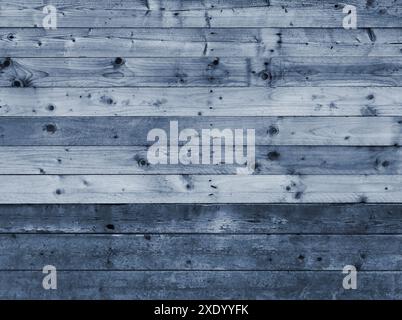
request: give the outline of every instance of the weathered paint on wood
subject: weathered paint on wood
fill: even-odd
[[[141,204],[95,205],[71,204],[69,205],[0,205],[0,233],[45,233],[51,238],[51,233],[78,233],[82,234],[101,233],[137,233],[194,234],[203,233],[226,234],[326,234],[402,234],[402,206],[398,204],[253,204],[230,204],[208,205],[178,204],[163,204],[153,205]]]
[[[297,272],[279,271],[182,271],[58,271],[58,290],[43,290],[42,285],[43,275],[41,271],[0,271],[0,282],[5,285],[0,286],[0,298],[27,299],[130,299],[246,299],[402,299],[402,273],[389,271],[360,272],[358,277],[359,285],[359,290],[343,290],[342,281],[345,275],[338,271],[301,271]]]
[[[386,175],[261,175],[112,175],[70,175],[66,176],[44,175],[4,175],[0,187],[0,203],[4,204],[45,203],[173,203],[324,203],[402,203],[402,176],[395,175],[391,178]]]
[[[146,27],[150,28],[161,27],[166,28],[197,27],[265,27],[342,27],[342,22],[345,15],[342,11],[346,4],[335,1],[269,1],[264,4],[248,5],[244,1],[231,3],[225,1],[226,5],[214,5],[220,1],[211,1],[201,4],[197,4],[193,1],[186,5],[182,5],[180,1],[173,1],[174,5],[169,5],[170,10],[165,10],[166,1],[161,7],[157,1],[145,1],[139,5],[135,2],[125,6],[119,5],[115,7],[113,2],[108,6],[102,7],[103,2],[96,6],[84,4],[81,0],[75,7],[74,2],[69,1],[66,5],[60,4],[58,14],[58,27]],[[349,1],[348,4],[357,6],[359,11],[359,27],[401,27],[401,3],[390,0],[380,4],[376,2],[367,2],[363,0]],[[0,12],[0,27],[41,27],[44,16],[41,5],[37,6],[30,4],[28,0],[14,4],[13,2],[3,6]]]
[[[210,164],[151,164],[147,159],[148,146],[99,146],[95,147],[91,146],[78,147],[43,146],[29,147],[19,146],[17,147],[0,147],[0,174],[120,174],[236,174],[239,165],[235,163],[229,164],[224,161],[214,165],[211,157]],[[402,151],[400,147],[371,147],[301,146],[257,146],[255,151],[256,163],[254,174],[258,175],[277,174],[300,174],[304,175],[325,174],[375,174],[387,175],[402,174]]]
[[[79,145],[93,146],[144,145],[153,145],[155,141],[147,141],[147,135],[152,129],[157,128],[163,129],[169,136],[170,128],[170,121],[177,121],[179,130],[191,128],[197,131],[197,138],[203,129],[243,129],[244,134],[247,129],[255,129],[255,145],[325,145],[362,146],[396,146],[402,143],[402,117],[396,117],[203,117],[199,117],[56,117],[0,117],[0,146],[35,146],[58,145],[68,146]],[[191,144],[197,144],[193,138]],[[189,137],[195,138],[195,133]],[[184,144],[185,140],[179,143]]]
[[[31,88],[0,88],[0,116],[30,116],[34,117],[65,116],[242,116],[402,116],[402,90],[398,87],[344,87],[340,88],[324,87],[290,87],[264,88],[260,87],[238,88],[225,88],[221,87],[207,88],[194,87],[188,88],[124,88],[102,88],[96,89],[74,88]]]
[[[194,234],[176,235],[145,234],[127,235],[116,234],[112,235],[46,235],[2,234],[0,238],[2,253],[0,257],[0,270],[41,270],[44,265],[50,264],[61,270],[252,270],[303,271],[327,270],[334,271],[341,270],[347,264],[356,266],[357,270],[372,271],[378,270],[401,271],[402,265],[402,257],[399,252],[402,245],[402,236],[390,235],[243,235]],[[181,248],[178,253],[175,248]]]
[[[134,57],[263,57],[290,56],[393,56],[402,56],[402,32],[400,28],[385,28],[345,30],[346,29],[320,28],[231,28],[229,33],[227,29],[205,28],[198,28],[154,29],[150,33],[148,28],[127,28],[123,29],[109,28],[60,28],[56,30],[48,30],[41,28],[1,28],[0,33],[0,57],[7,57],[109,57],[114,58],[118,56],[127,58]]]

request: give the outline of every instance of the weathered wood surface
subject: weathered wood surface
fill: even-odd
[[[294,116],[402,116],[402,90],[398,87],[344,87],[340,88],[324,87],[290,87],[264,88],[260,87],[240,88],[226,88],[220,87],[212,88],[188,87],[184,88],[113,88],[87,89],[75,88],[0,88],[0,116],[45,116],[163,116]]]
[[[157,233],[194,234],[203,233],[226,234],[331,234],[402,234],[402,206],[398,204],[287,204],[283,205],[271,204],[254,205],[248,204],[193,205],[189,204],[169,204],[147,205],[140,204],[116,205],[94,205],[73,204],[69,205],[0,205],[0,233],[48,233],[49,238],[51,233],[79,233],[83,234],[100,233]]]
[[[118,56],[127,58],[134,57],[256,57],[301,56],[402,56],[402,32],[400,28],[346,30],[342,28],[337,29],[327,28],[323,29],[319,28],[232,28],[229,33],[227,29],[205,28],[153,29],[151,33],[148,28],[127,28],[123,29],[109,28],[63,28],[49,31],[42,28],[27,29],[23,28],[1,28],[0,33],[0,57],[109,57],[114,58]]]
[[[163,299],[320,299],[402,299],[402,273],[389,271],[359,272],[358,277],[358,290],[343,290],[342,281],[345,275],[338,271],[302,271],[298,272],[276,271],[197,271],[62,271],[58,272],[58,290],[43,290],[42,285],[43,274],[39,271],[0,271],[0,283],[5,284],[0,287],[0,298],[27,299],[31,298],[42,299]]]
[[[357,7],[357,30],[342,29],[344,2],[312,0],[202,0],[97,0],[0,0],[0,298],[95,299],[117,298],[200,299],[364,299],[402,299],[401,219],[402,215],[402,166],[400,146],[402,142],[402,1],[352,0],[347,3]],[[146,158],[148,132],[156,127],[167,130],[171,121],[178,120],[180,129],[256,129],[256,167],[253,176],[234,175],[241,165],[151,165]],[[58,290],[42,290],[42,267],[52,263],[58,268]],[[58,30],[42,29],[43,7],[51,2],[58,10]],[[348,264],[356,265],[358,271],[358,290],[344,290],[342,268]]]
[[[223,5],[219,5],[219,1],[210,1],[201,3],[182,1],[172,1],[173,4],[166,5],[167,1],[161,4],[157,1],[129,2],[127,6],[115,1],[105,6],[105,1],[101,1],[98,5],[86,4],[82,1],[69,1],[65,3],[61,1],[52,4],[58,8],[58,27],[147,27],[151,28],[160,27],[166,28],[197,27],[321,27],[342,27],[342,22],[345,15],[342,11],[346,4],[335,1],[278,1],[258,1],[251,4],[245,1],[224,1]],[[359,19],[358,27],[402,27],[401,16],[401,5],[399,1],[388,0],[383,2],[358,0],[347,3],[357,7]],[[45,16],[42,11],[43,6],[49,3],[24,1],[14,2],[3,0],[0,15],[0,27],[40,27]],[[164,10],[167,5],[168,10]]]
[[[342,270],[346,264],[355,265],[358,270],[371,271],[381,270],[394,271],[402,271],[402,257],[399,252],[402,245],[402,236],[390,235],[228,235],[207,234],[163,235],[157,234],[115,235],[84,235],[2,234],[0,238],[2,252],[0,256],[0,270],[42,270],[43,266],[50,264],[61,270],[208,270],[220,270],[293,271],[328,270],[333,271]],[[179,253],[175,248],[180,248]]]
[[[227,8],[258,7],[267,6],[267,0],[253,0],[249,1],[243,0],[208,0],[204,1],[192,0],[187,0],[183,1],[179,0],[124,0],[99,0],[95,1],[73,0],[54,0],[50,1],[44,0],[34,0],[30,1],[24,0],[9,1],[3,0],[2,2],[12,7],[13,6],[23,8],[37,8],[51,3],[53,5],[57,7],[83,9],[87,8],[108,10],[113,9],[133,9],[145,11],[156,10],[172,11],[173,10],[194,10],[218,8],[219,9]],[[269,3],[277,4],[281,2],[277,0],[274,0]],[[390,5],[389,0],[385,3],[386,7]],[[357,1],[358,5],[363,3],[361,1]],[[312,4],[318,1],[314,1],[309,0]],[[292,5],[290,1],[288,5]]]
[[[5,5],[13,7],[30,8],[36,8],[46,5],[50,3],[57,7],[83,9],[87,8],[98,9],[135,9],[145,11],[155,10],[172,11],[215,9],[222,9],[226,8],[233,9],[239,8],[270,7],[280,7],[293,8],[308,7],[312,8],[316,7],[331,8],[337,4],[342,8],[342,4],[335,0],[328,0],[324,1],[318,0],[305,0],[296,2],[291,0],[207,0],[200,1],[198,0],[139,0],[129,0],[125,1],[119,0],[99,0],[95,1],[73,0],[17,0],[13,1],[9,0],[1,0]],[[347,3],[363,9],[394,8],[400,7],[398,1],[390,0],[375,1],[367,3],[365,0],[352,0]]]
[[[179,130],[191,128],[198,132],[189,136],[192,140],[191,144],[198,144],[194,138],[202,134],[202,129],[243,129],[244,135],[247,129],[255,129],[255,145],[320,145],[369,146],[396,146],[402,143],[402,117],[396,117],[234,117],[93,117],[0,117],[0,146],[34,146],[61,145],[65,146],[82,145],[90,146],[153,145],[155,141],[147,141],[147,136],[151,129],[158,128],[163,129],[169,136],[170,128],[170,121],[177,121]],[[184,144],[186,140],[179,143]]]
[[[122,57],[112,58],[14,58],[4,57],[2,61],[2,68],[0,74],[0,87],[112,87],[195,86],[226,86],[242,87],[253,86],[273,87],[280,86],[390,86],[402,86],[402,57],[329,57],[278,57],[261,59],[253,58],[221,58],[217,57],[191,58],[126,58]]]
[[[360,203],[397,203],[402,202],[402,176],[394,175],[391,180],[388,175],[309,175],[305,176],[289,175],[143,175],[69,175],[65,176],[45,175],[7,175],[2,177],[2,182],[0,186],[0,204],[67,203],[221,203]]]
[[[239,165],[235,163],[225,163],[224,158],[220,164],[213,164],[211,155],[210,164],[152,164],[147,161],[148,146],[126,146],[70,147],[48,146],[24,147],[17,147],[0,147],[0,174],[125,174],[236,174]],[[300,174],[304,175],[325,174],[375,174],[389,175],[402,174],[402,150],[398,147],[360,147],[312,146],[257,146],[255,151],[256,163],[254,174],[258,175],[281,174]]]

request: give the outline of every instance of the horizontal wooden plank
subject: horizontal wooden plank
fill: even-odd
[[[58,27],[65,27],[216,27],[341,27],[345,15],[342,10],[346,4],[331,0],[332,1],[268,1],[264,5],[263,1],[255,1],[250,4],[243,1],[223,1],[221,5],[215,5],[221,1],[209,1],[196,4],[196,1],[185,2],[173,1],[165,11],[165,5],[170,1],[164,1],[160,6],[156,0],[140,2],[136,1],[123,6],[120,1],[114,1],[105,6],[103,1],[99,5],[87,4],[82,1],[70,1],[65,4],[59,1],[51,4],[58,6]],[[347,2],[351,5],[356,5],[358,12],[358,27],[401,27],[401,3],[389,0],[380,3],[357,0]],[[45,4],[39,5],[35,0],[32,5],[27,1],[7,2],[2,7],[0,14],[0,27],[41,27],[44,16],[42,9]]]
[[[222,162],[214,165],[211,157],[210,164],[153,164],[148,161],[147,155],[148,147],[144,146],[122,147],[107,146],[91,147],[75,147],[41,146],[31,147],[20,146],[16,147],[0,147],[0,174],[236,174],[239,164]],[[258,175],[277,174],[301,174],[305,175],[324,174],[378,174],[387,175],[402,174],[402,150],[398,147],[374,147],[300,146],[257,146],[255,151],[256,167],[254,174]]]
[[[0,299],[9,299],[134,299],[259,299],[402,299],[402,272],[359,272],[357,276],[358,290],[345,290],[342,286],[342,282],[345,275],[341,271],[305,272],[299,272],[211,271],[175,271],[100,271],[96,272],[86,271],[58,271],[58,290],[44,290],[41,284],[45,275],[40,271],[2,271],[0,275]]]
[[[179,131],[188,128],[196,130],[189,135],[191,141],[189,145],[198,145],[197,139],[201,134],[203,129],[231,129],[233,134],[235,129],[243,129],[244,136],[247,129],[255,129],[255,145],[340,145],[351,146],[355,145],[376,146],[394,146],[402,143],[402,137],[401,133],[402,117],[236,117],[73,117],[0,117],[0,145],[4,146],[75,145],[112,146],[127,145],[153,145],[155,140],[147,141],[147,135],[152,129],[159,128],[165,130],[166,134],[170,137],[170,121],[177,121]],[[184,144],[185,140],[179,143]]]
[[[374,29],[357,29],[353,30],[320,28],[275,28],[265,29],[247,28],[215,29],[206,28],[154,29],[150,33],[148,28],[127,28],[123,29],[111,28],[92,29],[74,28],[61,28],[49,31],[42,28],[27,29],[23,28],[1,28],[0,33],[0,57],[104,57],[201,57],[205,56],[218,57],[257,57],[298,56],[401,56],[402,42],[402,32],[400,28]]]
[[[83,9],[87,8],[96,9],[132,9],[149,11],[150,10],[162,10],[166,11],[177,10],[198,10],[214,8],[220,8],[218,9],[229,8],[254,7],[267,6],[267,0],[261,0],[205,0],[201,1],[195,0],[146,0],[130,0],[126,1],[116,0],[99,0],[95,1],[73,0],[52,0],[51,4],[57,7],[68,8],[79,8]],[[1,1],[7,4],[9,6],[14,7],[37,8],[45,5],[50,1],[38,0],[29,1],[25,0],[18,0],[7,3],[9,1]],[[277,5],[281,1],[276,0],[273,0],[269,2]],[[317,0],[309,0],[309,3],[313,3],[317,4]],[[389,0],[387,0],[386,5],[389,5]],[[293,5],[290,1],[288,5]],[[358,0],[356,4],[360,4]]]
[[[0,88],[0,116],[59,116],[201,116],[343,116],[402,116],[402,90],[397,87],[368,88],[362,87],[344,87],[340,88],[326,87],[290,87],[264,88],[260,87],[240,88],[187,88],[126,88],[75,89],[63,88]]]
[[[251,86],[273,87],[284,86],[402,86],[402,57],[278,57],[262,59],[238,58],[133,58],[116,57],[118,58],[30,58],[2,59],[2,69],[0,73],[0,87],[141,87],[164,86],[236,86],[240,87]]]
[[[402,69],[399,58],[373,58],[351,57],[344,58],[336,57],[287,57],[283,58],[272,58],[271,63],[268,63],[267,69],[269,74],[269,82],[271,86],[327,86],[394,86],[398,86],[401,82]],[[252,67],[253,70],[258,68],[258,62],[256,67]]]
[[[0,203],[4,204],[65,203],[211,203],[351,203],[359,202],[368,203],[397,203],[402,202],[402,176],[394,175],[391,180],[388,175],[309,175],[303,176],[281,175],[265,175],[261,176],[245,175],[97,175],[73,175],[69,176],[41,175],[7,175],[2,177],[2,182],[0,186]]]
[[[372,271],[381,270],[402,271],[402,257],[399,252],[402,245],[402,236],[398,235],[246,235],[189,234],[181,235],[140,234],[132,235],[115,234],[111,235],[94,234],[90,235],[25,234],[2,234],[0,238],[2,253],[0,257],[0,270],[40,270],[46,265],[50,264],[61,270],[256,270],[267,271],[276,270],[280,271],[341,270],[346,265],[355,265],[358,270]],[[180,248],[179,255],[176,248]]]
[[[231,234],[235,233],[266,234],[282,234],[286,233],[299,234],[402,234],[402,204],[289,204],[284,205],[268,204],[259,205],[243,204],[198,205],[188,204],[170,204],[148,205],[144,204],[114,205],[96,205],[68,204],[66,205],[0,205],[0,233],[47,233],[51,232],[66,233],[180,233],[190,234],[207,233]]]
[[[73,87],[110,87],[133,86],[147,87],[156,86],[248,86],[247,60],[243,58],[233,58],[222,63],[218,58],[126,58],[118,57],[116,58],[35,58],[3,59],[3,68],[0,73],[0,87],[58,87],[62,86]]]

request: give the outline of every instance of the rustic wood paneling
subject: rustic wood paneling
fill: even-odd
[[[154,29],[150,33],[148,28],[127,28],[123,29],[109,28],[60,28],[56,30],[46,30],[42,28],[1,28],[0,33],[0,56],[5,57],[119,57],[201,57],[205,56],[216,57],[261,57],[298,56],[402,56],[402,32],[400,28],[389,28],[359,29],[351,30],[327,28],[231,28],[229,33],[227,29],[205,28],[196,28]]]
[[[144,1],[140,4],[129,1],[127,5],[118,4],[114,1],[105,6],[105,0],[96,5],[92,1],[90,5],[83,2],[69,1],[64,4],[63,0],[52,4],[59,8],[58,17],[58,27],[114,27],[118,28],[137,27],[159,28],[204,27],[321,27],[342,27],[342,22],[345,15],[342,11],[345,4],[337,1],[281,1],[255,2],[251,5],[245,1],[224,1],[222,6],[218,1],[201,2],[193,1],[183,5],[186,1],[177,0],[166,6],[169,10],[165,10],[166,4],[171,1],[164,1],[160,6],[158,1]],[[364,0],[348,1],[348,4],[357,6],[359,12],[359,27],[401,27],[401,3],[390,0],[378,2],[374,1],[368,3]],[[32,5],[29,1],[20,1],[16,3],[9,1],[5,1],[0,16],[0,27],[41,27],[44,16],[42,9],[47,3],[40,4],[35,0]]]
[[[342,281],[345,275],[338,271],[301,271],[297,272],[279,271],[197,271],[59,271],[58,290],[44,290],[41,286],[43,275],[41,271],[6,271],[0,272],[0,282],[5,284],[0,287],[0,297],[18,299],[36,298],[47,299],[214,299],[371,299],[402,299],[402,273],[389,271],[360,272],[358,277],[359,281],[359,290],[343,290]]]
[[[0,74],[0,87],[136,87],[171,86],[186,87],[199,86],[203,87],[224,86],[244,87],[251,86],[273,87],[280,86],[334,86],[338,87],[353,86],[402,86],[402,57],[329,57],[298,57],[248,58],[221,58],[217,57],[191,58],[126,58],[122,57],[110,58],[12,58],[6,57],[2,59],[2,68]]]
[[[293,270],[329,270],[333,271],[342,270],[346,264],[355,265],[357,269],[367,271],[377,270],[402,271],[402,257],[399,252],[402,245],[402,236],[388,235],[229,235],[206,234],[162,235],[158,234],[114,235],[41,235],[8,234],[0,236],[1,247],[7,249],[2,252],[0,259],[0,270],[41,270],[44,265],[51,264],[62,270],[260,270]],[[179,255],[175,248],[180,248]]]
[[[73,88],[31,88],[0,88],[0,116],[58,116],[208,116],[402,116],[402,90],[398,87],[343,87],[339,88],[327,87],[287,87],[265,88],[260,87],[240,88],[224,88],[220,87],[208,88],[193,87],[189,88],[130,88],[103,88],[95,89]]]
[[[33,146],[56,145],[70,146],[75,145],[99,146],[126,145],[152,145],[156,141],[147,141],[147,135],[152,129],[157,128],[163,129],[169,136],[170,126],[170,121],[177,121],[179,129],[191,128],[201,134],[203,129],[243,129],[244,136],[247,129],[255,129],[255,145],[314,145],[373,146],[397,146],[402,143],[402,117],[274,117],[95,117],[0,117],[0,146]],[[179,143],[184,144],[185,140]]]
[[[265,175],[260,176],[256,175],[69,175],[65,176],[47,175],[4,175],[0,187],[0,203],[8,204],[39,203],[232,203],[344,203],[397,203],[402,202],[402,176],[394,175],[391,180],[387,175]]]
[[[401,145],[402,141],[402,2],[392,0],[352,0],[346,3],[357,7],[357,30],[343,30],[344,4],[334,0],[202,0],[97,0],[0,0],[0,298],[41,299],[297,299],[400,299],[402,295],[401,217],[402,189]],[[169,121],[178,121],[180,129],[256,129],[256,163],[253,175],[235,175],[244,164],[186,165],[153,165],[147,159],[147,133],[156,127],[169,131]],[[58,290],[42,290],[43,265],[54,264],[58,271]],[[342,289],[342,267],[351,264],[358,269],[358,290]],[[57,6],[57,30],[43,29],[43,7],[50,4]]]
[[[0,147],[0,174],[141,174],[236,174],[239,165],[235,163],[230,164],[223,161],[214,165],[211,157],[210,164],[150,164],[147,159],[147,146],[99,146],[95,147],[89,146],[82,147],[78,146],[69,147],[51,146],[19,147]],[[376,174],[387,175],[402,174],[402,151],[400,147],[366,147],[306,146],[257,146],[255,154],[256,162],[255,175],[280,174],[300,174],[304,175],[325,174]]]
[[[157,233],[196,234],[200,233],[237,234],[380,234],[402,234],[402,206],[398,204],[265,204],[258,205],[244,204],[195,205],[191,204],[164,204],[152,205],[142,204],[94,205],[75,204],[71,205],[0,205],[0,233],[47,233],[51,237],[50,233],[79,233],[83,234],[100,233]]]

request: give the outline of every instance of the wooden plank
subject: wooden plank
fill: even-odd
[[[81,145],[105,146],[134,145],[153,145],[155,141],[147,141],[147,135],[152,129],[159,128],[164,130],[169,137],[170,121],[177,121],[179,131],[189,127],[197,131],[189,136],[192,140],[191,144],[197,145],[195,138],[201,134],[203,129],[228,129],[232,130],[243,129],[244,134],[247,129],[254,129],[256,145],[338,145],[351,146],[355,145],[366,146],[394,146],[402,143],[402,137],[401,133],[402,117],[237,117],[93,117],[25,117],[21,118],[11,117],[0,117],[0,146],[27,146],[62,145],[66,146]],[[185,144],[182,140],[179,144]]]
[[[148,205],[139,204],[119,205],[94,205],[72,204],[70,205],[0,205],[0,233],[47,233],[51,232],[64,233],[178,233],[190,234],[206,233],[231,234],[235,233],[266,234],[282,234],[286,233],[305,234],[402,234],[402,206],[398,204],[287,204],[283,205],[269,204],[258,205],[244,204],[197,205],[189,204],[170,204]]]
[[[261,176],[243,175],[105,175],[75,175],[65,176],[43,175],[7,175],[2,177],[2,182],[0,186],[0,204],[14,204],[89,203],[238,203],[377,203],[395,203],[402,202],[402,176],[394,175],[391,180],[388,175],[310,175],[302,176],[280,175],[265,175]]]
[[[276,28],[264,29],[248,28],[214,29],[206,28],[154,29],[150,33],[148,28],[127,28],[123,29],[109,28],[86,29],[80,28],[60,28],[56,30],[48,30],[41,28],[28,29],[24,28],[1,28],[0,33],[0,56],[16,58],[21,57],[123,57],[127,58],[134,57],[244,57],[306,56],[401,56],[402,42],[402,30],[397,28],[377,29],[357,29],[353,30],[321,28]]]
[[[0,116],[30,116],[34,117],[51,116],[198,116],[339,116],[402,116],[402,90],[397,87],[368,88],[360,87],[347,88],[313,87],[290,87],[264,88],[260,87],[240,88],[192,88],[122,88],[80,89],[58,88],[0,88]]]
[[[166,235],[157,234],[113,235],[94,234],[76,235],[38,234],[34,235],[20,234],[0,234],[2,252],[0,263],[0,270],[40,270],[46,265],[50,264],[61,270],[225,270],[294,271],[327,270],[334,271],[341,270],[346,265],[355,265],[358,270],[371,271],[379,270],[402,271],[402,258],[400,251],[402,240],[402,235],[247,235],[243,234],[229,235],[206,234]],[[176,248],[180,248],[179,255]]]
[[[164,86],[236,86],[240,87],[251,86],[342,86],[402,86],[402,57],[278,57],[262,59],[237,58],[126,58],[118,57],[116,58],[30,58],[2,59],[3,68],[0,73],[0,87],[141,87]]]
[[[123,146],[75,147],[41,146],[31,147],[19,146],[17,147],[0,147],[0,174],[157,174],[236,174],[239,165],[235,163],[226,163],[212,164],[212,154],[210,164],[150,164],[147,156],[148,146],[137,146],[129,147]],[[256,167],[254,174],[258,175],[277,174],[300,174],[304,175],[325,174],[378,174],[387,175],[402,174],[402,150],[398,147],[354,147],[318,146],[314,147],[306,146],[257,146],[255,151]]]
[[[345,290],[342,286],[342,282],[345,275],[341,271],[305,272],[288,272],[222,271],[123,271],[58,271],[58,290],[44,290],[41,285],[44,275],[41,271],[2,271],[0,275],[0,299],[7,299],[118,299],[268,299],[402,299],[402,272],[359,272],[357,276],[358,282],[358,290]]]
[[[179,27],[341,27],[345,15],[342,11],[345,5],[336,1],[276,1],[268,1],[264,4],[259,1],[250,5],[242,0],[231,3],[225,0],[223,5],[214,5],[220,1],[208,1],[201,4],[192,1],[187,4],[182,4],[175,0],[165,11],[165,0],[161,6],[155,1],[145,1],[139,5],[138,1],[125,6],[119,3],[115,5],[116,1],[105,7],[103,1],[98,5],[89,5],[82,2],[73,2],[69,1],[65,4],[58,2],[54,3],[58,8],[58,27],[162,27],[166,28]],[[401,3],[389,0],[381,3],[357,0],[347,2],[351,5],[356,5],[358,12],[358,27],[401,27]],[[44,15],[42,11],[42,5],[36,6],[25,1],[15,3],[7,1],[2,7],[0,14],[0,27],[41,27]]]
[[[253,0],[249,1],[243,0],[205,0],[201,1],[195,0],[146,0],[131,0],[127,1],[115,0],[99,0],[90,2],[82,0],[52,0],[51,4],[57,7],[69,8],[78,8],[83,9],[87,8],[96,9],[132,9],[149,11],[150,10],[162,10],[166,11],[179,10],[199,10],[213,8],[219,8],[217,9],[228,8],[255,7],[266,6],[268,5],[266,0]],[[49,1],[43,0],[34,0],[30,1],[24,0],[9,1],[3,0],[2,2],[10,6],[31,8],[35,8],[46,5]],[[274,0],[269,3],[278,5],[281,1]],[[309,0],[310,4],[318,1],[313,1]],[[390,2],[387,0],[386,5],[389,6]],[[291,1],[288,5],[292,5]]]
[[[267,66],[271,86],[314,86],[318,85],[323,86],[391,86],[400,84],[402,69],[397,59],[392,61],[393,58],[372,58],[350,57],[345,58],[335,57],[287,57],[285,58],[272,58],[272,63]],[[258,68],[258,62],[256,67],[252,67],[252,69]]]
[[[35,58],[3,59],[3,65],[7,64],[0,73],[0,86],[7,87],[56,87],[60,86],[75,87],[110,87],[133,86],[147,87],[156,86],[248,86],[247,59],[235,58],[225,61],[214,58],[129,58],[116,57],[118,58]]]

